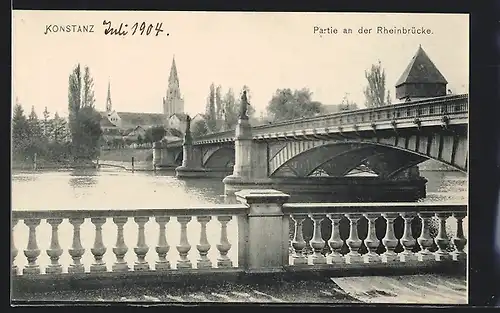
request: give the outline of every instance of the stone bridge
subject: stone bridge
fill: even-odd
[[[179,177],[192,177],[221,176],[231,173],[244,177],[245,181],[261,181],[270,178],[304,178],[317,176],[344,177],[356,168],[365,168],[384,179],[395,180],[411,175],[415,165],[429,159],[434,159],[463,172],[467,172],[468,143],[467,138],[468,116],[468,94],[437,97],[416,101],[406,102],[384,107],[343,112],[266,125],[252,127],[245,121],[240,121],[236,130],[212,134],[196,139],[187,138],[184,142],[170,142],[161,151],[157,150],[155,161],[172,166],[184,165],[176,172]]]

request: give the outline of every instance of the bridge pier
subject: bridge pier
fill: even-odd
[[[193,146],[192,141],[192,137],[189,127],[185,133],[183,145],[183,156],[182,165],[175,169],[176,173],[176,177],[180,178],[199,177],[205,177],[206,170],[201,166],[201,162],[202,158],[201,151],[198,147]]]
[[[267,167],[267,146],[253,140],[252,132],[252,128],[248,120],[240,118],[236,127],[235,134],[235,162],[232,174],[224,178],[223,182],[225,186],[225,195],[232,196],[236,192],[245,189],[261,189],[271,184],[272,180],[268,178]]]

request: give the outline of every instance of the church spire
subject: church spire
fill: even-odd
[[[178,77],[175,60],[175,54],[173,57],[170,73],[169,79],[169,83],[178,83],[179,80]]]
[[[163,100],[163,108],[164,114],[168,119],[172,114],[179,113],[184,113],[184,101],[181,95],[178,74],[175,60],[175,56],[174,54],[172,61],[168,83],[168,87],[166,96]]]
[[[107,93],[106,108],[106,112],[110,113],[112,110],[111,94],[110,89],[110,81],[108,78],[108,89]]]

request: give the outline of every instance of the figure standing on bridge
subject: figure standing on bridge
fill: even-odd
[[[248,120],[248,117],[247,112],[249,104],[247,99],[246,90],[244,90],[242,95],[241,97],[240,110],[240,114],[239,118],[241,119]]]

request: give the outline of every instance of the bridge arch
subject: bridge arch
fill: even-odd
[[[437,157],[401,147],[374,141],[324,141],[321,143],[311,144],[307,144],[296,142],[290,142],[277,153],[270,161],[270,177],[291,176],[306,177],[318,170],[325,172],[331,176],[344,176],[359,165],[364,165],[380,176],[388,178],[394,177],[403,171],[428,159],[433,159],[464,172],[466,170],[455,164],[450,164]]]
[[[208,168],[225,168],[233,166],[235,161],[235,151],[234,147],[228,146],[224,146],[220,147],[215,147],[209,150],[203,154],[203,167]]]

